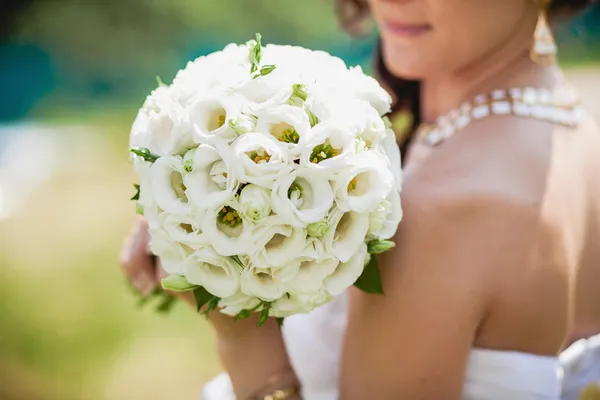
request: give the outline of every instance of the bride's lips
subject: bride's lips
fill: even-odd
[[[417,37],[425,34],[431,31],[432,29],[431,25],[427,24],[416,24],[396,22],[390,22],[384,22],[384,29],[388,31],[390,34],[401,37]]]

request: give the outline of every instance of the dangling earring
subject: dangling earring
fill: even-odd
[[[530,53],[531,59],[538,64],[543,65],[550,65],[554,63],[557,52],[557,48],[548,22],[547,13],[551,0],[539,0],[541,3],[537,22],[534,34],[533,42]]]

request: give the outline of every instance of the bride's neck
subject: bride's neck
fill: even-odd
[[[479,94],[484,94],[496,89],[508,89],[512,87],[532,86],[537,87],[551,87],[563,79],[558,66],[541,66],[531,61],[529,53],[529,46],[531,35],[529,28],[515,34],[506,44],[472,62],[459,70],[441,74],[437,76],[428,77],[422,81],[421,104],[423,122],[433,123],[437,117],[445,114],[457,108],[463,103],[472,99]]]

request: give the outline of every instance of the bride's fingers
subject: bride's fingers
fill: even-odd
[[[120,256],[120,264],[122,269],[131,283],[141,294],[146,295],[153,291],[156,285],[154,261],[147,251],[149,237],[145,221],[141,221],[133,232],[126,240]]]

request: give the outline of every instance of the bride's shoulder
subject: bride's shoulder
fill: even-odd
[[[532,246],[545,247],[547,243],[560,239],[560,223],[548,212],[547,195],[548,176],[555,171],[553,163],[556,126],[539,121],[507,117],[492,117],[473,124],[449,139],[430,149],[427,159],[418,166],[406,169],[402,199],[404,211],[404,221],[400,228],[408,233],[423,231],[423,240],[426,247],[426,236],[433,234],[451,241],[454,248],[483,248],[482,258],[492,254],[500,261],[510,256],[516,257],[532,250]],[[510,246],[511,252],[504,251]]]

